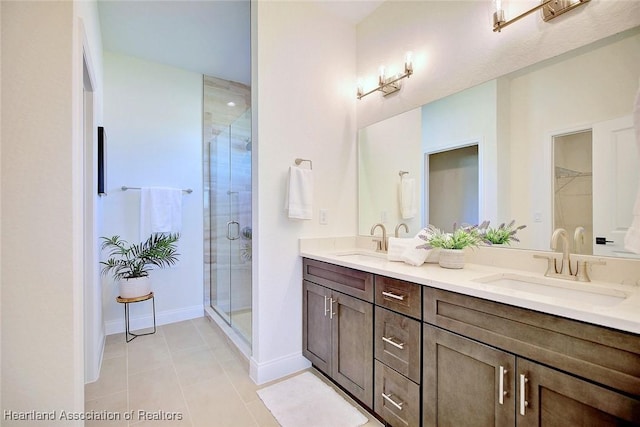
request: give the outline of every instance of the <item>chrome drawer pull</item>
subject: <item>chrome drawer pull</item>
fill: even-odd
[[[336,301],[337,303],[337,299],[335,300],[331,297],[329,301],[330,301],[330,319],[334,319],[333,318],[336,313],[333,309],[333,305]]]
[[[526,400],[526,384],[528,380],[524,374],[520,374],[520,413],[523,417],[526,413],[526,407],[528,406],[528,402]]]
[[[504,390],[504,378],[508,371],[502,366],[500,366],[499,369],[499,404],[502,405],[504,404],[504,397],[509,393],[505,391]]]
[[[402,301],[404,300],[404,296],[402,295],[398,295],[394,293],[385,291],[384,292],[383,290],[382,295],[387,297],[390,298]]]
[[[394,394],[385,394],[383,391],[382,396],[383,398],[397,408],[398,410],[402,410],[403,408],[404,402],[396,402],[392,399],[393,395]]]
[[[324,299],[324,316],[326,317],[329,310],[327,307],[327,302],[328,298],[325,294]]]
[[[383,336],[382,339],[383,341],[392,345],[402,350],[404,349],[404,342],[398,343],[394,341],[393,342],[393,338],[388,338]]]

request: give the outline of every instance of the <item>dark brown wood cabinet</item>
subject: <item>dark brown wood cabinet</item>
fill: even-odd
[[[331,272],[331,281],[324,281],[325,286],[307,280],[303,280],[303,355],[311,361],[316,368],[325,373],[364,405],[373,408],[373,304],[328,287],[334,282],[342,284],[341,289],[348,291],[351,283],[365,283],[359,280],[353,280],[353,276],[362,277],[361,272],[353,272],[345,268],[347,274],[340,276],[345,271],[337,271],[330,268],[335,266],[328,265],[329,269],[325,270],[316,262],[313,268]],[[362,289],[357,288],[356,294],[362,295]],[[370,301],[374,297],[371,290]]]
[[[423,380],[423,426],[490,427],[514,426],[515,418],[515,356],[438,328],[425,324],[423,338],[424,375]]]
[[[548,314],[317,261],[305,259],[303,263],[303,353],[313,364],[391,426],[455,427],[614,426],[640,426],[640,336],[633,334]]]
[[[441,290],[425,288],[424,316],[425,322],[423,333],[423,426],[621,426],[640,425],[640,393],[638,373],[640,366],[640,337],[601,327]]]
[[[516,426],[521,427],[543,426],[548,427],[583,426],[605,427],[612,426],[640,426],[640,399],[634,398],[582,379],[522,358],[517,358],[517,376]]]
[[[375,313],[374,346],[375,361],[374,410],[390,427],[420,427],[420,409],[421,353],[422,349],[421,338],[422,286],[404,281],[376,275],[374,279],[375,299]]]

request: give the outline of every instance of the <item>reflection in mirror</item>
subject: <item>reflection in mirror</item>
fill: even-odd
[[[427,155],[428,159],[428,192],[430,196],[428,200],[428,223],[433,225],[442,230],[452,232],[454,223],[459,225],[466,224],[474,225],[479,223],[478,164],[478,144]]]
[[[420,199],[422,176],[420,137],[421,128],[420,121],[420,109],[418,108],[370,126],[359,131],[358,163],[359,215],[359,235],[369,235],[371,227],[377,223],[381,223],[389,230],[393,230],[399,223],[406,223],[408,227],[406,235],[401,234],[400,237],[415,236],[421,228],[422,210]],[[400,209],[399,189],[400,183],[400,171],[407,172],[403,178],[412,178],[416,184],[415,194],[417,213],[411,218],[403,218]]]
[[[585,237],[584,251],[593,250],[596,255],[611,256],[630,256],[622,249],[596,244],[596,237],[622,243],[626,226],[619,218],[628,208],[621,205],[614,208],[618,219],[609,218],[603,231],[597,231],[598,209],[611,211],[611,205],[623,200],[632,206],[637,186],[639,168],[637,149],[625,139],[626,131],[609,131],[608,141],[614,134],[623,139],[614,141],[626,150],[617,160],[608,158],[615,152],[609,143],[608,153],[601,154],[596,143],[607,123],[630,117],[640,74],[640,26],[632,29],[425,105],[419,108],[418,118],[409,127],[422,129],[414,147],[409,143],[410,139],[392,137],[405,133],[408,125],[397,116],[359,130],[359,151],[368,153],[359,157],[359,223],[360,234],[367,234],[374,222],[383,222],[381,212],[392,212],[396,188],[370,187],[375,180],[391,183],[389,177],[397,177],[399,163],[410,162],[427,154],[477,142],[479,146],[479,220],[490,220],[493,225],[513,220],[527,226],[519,235],[521,242],[514,248],[548,250],[555,219],[554,189],[555,171],[553,147],[554,137],[588,131],[593,133],[593,229]],[[418,192],[423,195],[422,209],[415,221],[411,234],[427,223],[429,203],[428,188],[425,184]],[[373,130],[385,128],[387,151],[377,154],[374,145],[365,146]],[[425,164],[418,164],[418,169],[410,169],[415,177],[421,176],[423,185]],[[362,170],[379,175],[362,180]],[[620,170],[628,172],[623,181],[613,173]],[[598,172],[604,176],[602,185],[595,182]],[[389,228],[395,226],[394,218],[389,215]]]
[[[563,228],[571,234],[579,227],[583,228],[583,233],[577,242],[574,238],[574,253],[593,254],[592,245],[586,243],[593,241],[593,224],[592,203],[593,199],[592,182],[592,134],[590,130],[553,137],[554,181],[554,223],[553,228]]]

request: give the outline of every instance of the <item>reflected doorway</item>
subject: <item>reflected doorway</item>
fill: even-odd
[[[426,155],[426,166],[427,187],[426,202],[428,215],[427,222],[444,231],[452,232],[454,223],[459,225],[466,224],[478,224],[479,220],[479,149],[478,144],[432,153]]]
[[[593,246],[589,243],[593,241],[593,184],[592,161],[592,130],[587,130],[553,137],[553,156],[554,162],[553,197],[553,228],[563,228],[574,235],[579,226],[583,228],[584,237],[574,240],[573,253],[593,254]]]

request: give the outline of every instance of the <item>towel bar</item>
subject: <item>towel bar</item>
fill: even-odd
[[[298,165],[299,165],[303,162],[309,162],[310,164],[310,169],[312,169],[312,161],[307,159],[296,158],[295,160],[295,164]]]
[[[135,187],[123,186],[121,187],[122,191],[133,190],[141,190],[141,187]],[[182,191],[187,193],[189,194],[193,192],[193,190],[189,188],[185,189],[182,189]]]

